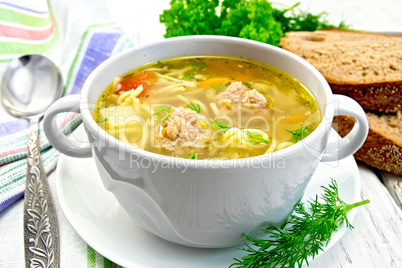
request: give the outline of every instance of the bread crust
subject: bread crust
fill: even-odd
[[[369,125],[369,133],[366,140],[363,145],[354,155],[356,159],[376,168],[399,175],[402,175],[402,145],[400,141],[400,137],[395,137],[395,139],[389,134],[387,130],[389,126],[387,127],[385,121],[383,126],[379,125],[372,121],[377,121],[382,117],[368,113]],[[355,122],[352,117],[342,115],[334,117],[333,128],[343,137],[349,133]],[[399,121],[399,128],[401,123],[400,119],[395,119]]]
[[[400,175],[402,175],[402,67],[402,35],[392,35],[377,33],[360,32],[347,30],[332,29],[312,32],[288,32],[279,44],[285,49],[292,52],[308,61],[322,73],[332,89],[333,93],[346,95],[354,99],[365,109],[369,124],[369,131],[368,136],[362,147],[353,155],[356,159],[376,168]],[[343,138],[354,126],[354,118],[347,116],[335,116],[333,126]],[[379,114],[377,113],[395,113],[393,114]]]
[[[364,110],[375,112],[386,113],[395,113],[402,110],[402,83],[394,82],[396,83],[385,83],[380,83],[365,85],[343,85],[329,84],[334,94],[339,94],[346,95],[354,99],[361,105]]]
[[[308,61],[321,72],[335,93],[349,96],[356,100],[366,110],[387,113],[394,113],[402,110],[402,35],[392,35],[377,33],[360,32],[348,30],[331,29],[312,32],[293,32],[287,33],[280,43],[283,48],[303,58]]]

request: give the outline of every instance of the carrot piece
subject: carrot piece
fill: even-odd
[[[200,81],[199,84],[202,88],[206,88],[211,86],[212,87],[216,88],[220,85],[219,84],[227,82],[230,79],[226,77],[213,77],[208,79]]]
[[[234,79],[234,81],[239,81],[245,83],[250,82],[252,79],[253,74],[250,70],[243,68],[239,68],[236,66],[231,66],[227,64],[218,63],[212,62],[211,61],[208,65],[208,69],[212,71],[215,71],[222,74],[226,75],[226,76]],[[217,86],[215,85],[211,85],[215,87]]]
[[[142,85],[144,89],[139,95],[138,97],[140,97],[145,96],[150,87],[153,83],[153,81],[156,76],[156,74],[152,71],[144,71],[137,74],[131,75],[122,79],[119,84],[121,85],[120,90],[119,88],[118,92],[124,91],[128,91],[132,89],[136,89],[138,86]]]
[[[296,115],[288,117],[285,118],[284,121],[302,122],[304,122],[309,116],[310,115],[301,114],[300,115]]]

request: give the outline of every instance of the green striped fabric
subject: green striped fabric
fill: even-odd
[[[52,20],[49,14],[49,13],[43,15],[39,15],[34,13],[28,14],[30,13],[22,13],[21,10],[14,10],[10,8],[4,7],[0,7],[0,21],[17,24],[20,26],[26,26],[30,28],[37,28],[49,26],[49,24],[52,24]]]
[[[55,46],[59,36],[53,19],[51,14],[48,10],[44,11],[39,11],[27,8],[24,6],[19,6],[15,3],[19,1],[2,1],[0,4],[0,62],[7,62],[16,57],[25,54],[49,54]]]
[[[133,46],[129,38],[108,19],[90,19],[91,15],[96,17],[96,11],[92,14],[88,14],[88,20],[83,20],[91,23],[80,25],[73,21],[74,16],[68,17],[72,26],[68,31],[59,31],[66,35],[64,40],[70,45],[60,52],[61,62],[55,62],[61,65],[62,74],[65,80],[65,94],[79,93],[85,79],[94,68],[110,55]],[[23,5],[17,5],[21,2],[30,4],[30,0],[2,0],[0,4],[0,64],[24,54],[38,54],[47,55],[54,52],[59,32],[51,16],[52,12],[41,10],[30,9]],[[0,213],[12,203],[22,198],[25,186],[26,164],[27,125],[24,120],[20,119],[9,122],[0,122]],[[91,246],[87,245],[78,237],[74,243],[85,244],[84,248],[78,246],[72,261],[64,259],[63,267],[118,267],[108,259],[96,252]],[[40,148],[42,160],[47,174],[55,169],[60,153],[50,145],[43,131],[43,124],[40,124],[39,133]],[[57,123],[61,128],[61,132],[65,135],[70,135],[82,121],[80,115],[70,114],[57,116]],[[68,4],[51,0],[47,0],[60,14]],[[91,6],[86,9],[102,10],[103,1],[90,0]],[[68,230],[69,234],[74,232],[71,226],[62,225],[59,230]],[[0,263],[5,266],[19,263],[23,263],[19,256],[15,263]],[[105,40],[105,46],[97,46],[99,42]],[[67,240],[60,243],[71,243]],[[68,10],[64,11],[68,14]]]

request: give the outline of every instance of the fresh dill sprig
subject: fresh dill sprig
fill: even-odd
[[[168,105],[164,105],[166,106],[161,106],[157,107],[157,109],[155,113],[152,115],[156,115],[168,113],[172,110],[172,107]]]
[[[367,204],[371,201],[366,200],[352,204],[347,204],[340,199],[338,192],[338,186],[335,180],[331,179],[331,184],[327,187],[321,186],[324,192],[321,196],[323,203],[318,202],[318,197],[309,201],[310,211],[306,210],[303,203],[300,200],[295,206],[295,211],[279,228],[275,226],[271,226],[262,231],[270,236],[267,240],[252,237],[245,235],[248,241],[252,242],[252,246],[247,244],[242,249],[250,254],[239,259],[235,259],[236,262],[229,267],[246,267],[251,268],[268,267],[302,267],[303,263],[308,264],[308,257],[313,258],[328,245],[333,233],[344,223],[347,228],[354,229],[347,218],[347,212],[353,208]]]
[[[190,102],[190,104],[186,106],[189,108],[194,111],[198,113],[200,113],[201,110],[200,105],[200,104],[195,105],[193,102]]]
[[[210,89],[214,91],[216,92],[214,93],[216,93],[224,89],[226,86],[224,83],[220,83],[216,86],[218,87],[208,86],[209,90]]]
[[[196,153],[195,152],[189,156],[188,159],[196,159]]]
[[[254,134],[249,131],[246,131],[248,138],[249,136],[248,142],[254,144],[254,145],[263,144],[269,144],[270,142],[266,139],[261,137]]]
[[[206,64],[203,62],[199,63],[201,64],[192,64],[192,71],[188,74],[182,77],[181,80],[196,80],[195,75],[197,74],[206,68],[207,68],[207,64]]]
[[[210,120],[208,121],[218,130],[222,130],[226,131],[232,127],[227,126],[227,124],[225,125],[219,122],[214,121]]]
[[[309,135],[313,130],[311,129],[303,123],[302,124],[301,128],[294,130],[285,130],[288,132],[292,134],[292,136],[290,140],[289,141],[296,143]]]
[[[157,120],[158,122],[162,124],[163,123],[170,118],[171,114],[169,113],[165,115],[159,120]]]
[[[170,112],[174,109],[171,106],[167,105],[163,106],[160,106],[158,107],[156,112],[152,115],[159,115],[163,117],[158,120],[154,120],[160,123],[164,123],[170,116],[171,114]]]

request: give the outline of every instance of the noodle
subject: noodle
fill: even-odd
[[[216,105],[216,103],[210,103],[210,106],[215,116],[219,116],[220,114],[219,110]]]
[[[140,114],[141,113],[141,109],[140,104],[138,99],[134,99],[133,102],[132,106],[134,110],[136,113],[136,114]]]
[[[160,93],[162,93],[168,91],[186,91],[185,87],[181,84],[172,84],[174,85],[170,85],[162,88],[157,91]]]
[[[139,86],[134,90],[130,96],[130,98],[134,98],[132,99],[136,98],[139,94],[141,94],[144,89],[142,85]]]
[[[168,74],[171,76],[177,76],[182,75],[186,72],[190,70],[191,70],[191,66],[187,66],[187,67],[177,70],[171,70]]]
[[[165,78],[166,80],[170,80],[170,81],[183,84],[190,87],[195,87],[197,86],[195,82],[190,81],[182,80],[165,75],[163,75],[159,73],[155,72],[155,74],[159,77]]]
[[[116,102],[118,103],[116,104],[122,105],[131,94],[134,90],[129,90],[131,91],[128,91],[120,95]]]
[[[276,139],[273,138],[271,141],[271,142],[270,146],[266,152],[267,153],[269,153],[273,152],[277,150],[277,145],[276,147],[277,142]]]
[[[180,94],[177,96],[180,100],[181,100],[186,103],[190,103],[190,102],[187,98]]]

